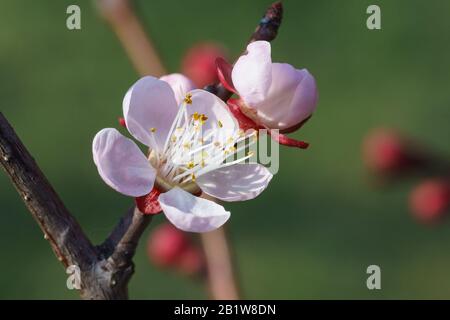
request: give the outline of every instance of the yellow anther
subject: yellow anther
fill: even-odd
[[[195,182],[196,181],[196,177],[194,173],[192,173],[191,176],[192,181]]]
[[[192,95],[191,93],[187,93],[184,99],[185,104],[192,104]]]
[[[200,116],[200,120],[201,124],[204,124],[208,118],[205,114],[201,114]]]
[[[205,167],[205,165],[206,165],[204,160],[202,158],[200,165],[201,163],[201,167]]]
[[[237,148],[234,146],[232,146],[229,148],[230,152],[236,152]]]
[[[219,119],[218,121],[218,125],[221,129],[223,126],[223,125],[221,121]]]
[[[231,137],[230,136],[227,140],[228,145],[229,144],[234,142],[234,139]]]
[[[194,167],[194,163],[195,162],[192,161],[188,162],[187,167],[188,169],[192,169]]]
[[[183,144],[183,147],[187,149],[189,149],[191,147],[191,143],[187,142]]]
[[[238,133],[239,137],[244,137],[245,135],[244,131],[241,129],[239,129]]]
[[[255,154],[254,153],[253,151],[249,151],[247,154],[247,156],[251,157]]]
[[[200,116],[198,112],[194,112],[192,115],[192,117],[195,121],[199,120]]]
[[[149,130],[153,133],[157,132],[156,131],[156,128],[154,127],[153,127]]]
[[[171,141],[174,142],[178,141],[177,140],[177,137],[174,135],[171,136]]]

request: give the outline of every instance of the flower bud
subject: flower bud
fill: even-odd
[[[181,273],[188,276],[193,276],[199,274],[203,271],[204,267],[204,262],[203,255],[200,248],[193,246],[188,246],[181,254],[177,263],[177,270]]]
[[[213,43],[199,43],[190,48],[183,59],[182,64],[182,72],[195,83],[197,87],[201,88],[207,85],[218,82],[215,60],[220,57],[223,58],[226,56],[225,51],[221,46]]]
[[[447,213],[450,207],[450,182],[443,179],[431,179],[423,182],[414,188],[410,195],[409,204],[411,211],[416,218],[420,221],[427,223],[435,222],[441,218]]]
[[[170,224],[166,223],[157,227],[151,234],[148,240],[147,247],[147,254],[152,262],[161,267],[172,267],[176,265],[181,256],[189,244],[188,236],[182,231]]]
[[[365,139],[363,143],[363,154],[364,160],[368,169],[377,174],[388,176],[397,175],[426,162],[425,155],[415,146],[409,141],[395,131],[390,129],[379,128],[371,132]]]

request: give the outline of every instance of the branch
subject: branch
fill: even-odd
[[[121,221],[119,225],[104,244],[97,248],[93,246],[75,219],[69,212],[15,132],[5,117],[0,112],[0,162],[32,215],[44,233],[44,238],[48,240],[59,261],[66,267],[76,264],[81,270],[81,296],[86,299],[127,299],[127,284],[134,270],[134,266],[132,261],[138,241],[144,230],[151,220],[151,217],[145,216],[133,207]]]
[[[102,16],[109,22],[135,68],[141,75],[152,75],[156,77],[162,76],[165,72],[160,59],[155,48],[135,14],[129,0],[98,0],[96,3]]]

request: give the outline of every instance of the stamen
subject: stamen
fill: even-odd
[[[192,95],[191,93],[187,93],[184,99],[184,103],[187,104],[192,104]]]

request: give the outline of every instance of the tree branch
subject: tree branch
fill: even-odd
[[[37,222],[44,233],[44,238],[48,240],[52,248],[58,259],[65,267],[76,264],[83,270],[87,270],[94,263],[96,256],[95,249],[77,222],[68,211],[61,200],[17,135],[2,113],[0,113],[0,162],[33,217]]]
[[[81,273],[81,296],[86,299],[127,299],[127,284],[134,270],[132,259],[139,239],[142,233],[151,220],[151,217],[143,215],[133,207],[121,221],[118,226],[104,244],[98,248],[94,247],[82,230],[79,224],[67,209],[15,132],[5,117],[0,112],[0,162],[33,217],[44,233],[44,238],[48,240],[59,261],[66,267],[73,265],[79,266]]]

